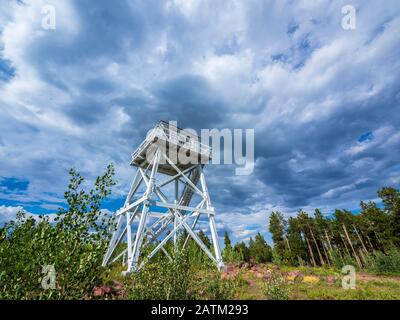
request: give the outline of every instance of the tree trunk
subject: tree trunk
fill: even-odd
[[[316,239],[312,230],[311,229],[310,227],[310,231],[315,245],[317,249],[318,254],[322,265],[325,265],[324,259],[323,258],[318,245],[316,241]]]
[[[366,254],[368,254],[368,251],[358,231],[356,227],[353,225],[354,230],[356,233],[359,239]]]
[[[311,260],[313,264],[314,267],[316,267],[316,263],[314,257],[309,241],[306,235],[304,233],[304,236],[306,240],[310,254]]]
[[[345,234],[352,250],[354,254],[354,258],[355,257],[358,264],[361,269],[362,267],[362,265],[360,260],[354,248],[348,233],[347,230],[346,226],[345,226],[343,222],[342,226],[345,232]]]

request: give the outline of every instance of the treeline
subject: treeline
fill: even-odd
[[[247,243],[241,241],[233,246],[227,233],[225,231],[223,257],[225,262],[253,262],[260,263],[273,262],[279,264],[295,266],[303,265],[316,266],[328,266],[341,267],[347,264],[351,264],[360,268],[373,268],[388,271],[400,272],[400,202],[400,192],[393,188],[387,187],[377,191],[383,205],[378,205],[374,202],[360,202],[361,209],[359,213],[353,213],[347,210],[336,210],[331,215],[323,214],[318,208],[311,216],[303,210],[299,210],[296,216],[286,218],[281,212],[271,212],[268,229],[272,236],[273,248],[267,244],[263,236],[259,233]]]
[[[232,246],[231,241],[227,232],[225,232],[224,239],[224,243],[223,258],[225,262],[250,262],[261,263],[272,262],[273,254],[272,248],[268,245],[263,236],[259,232],[254,239],[251,237],[247,246],[245,242],[239,242]]]
[[[272,212],[269,221],[269,228],[274,244],[274,254],[275,262],[292,265],[298,265],[307,264],[312,266],[339,265],[355,263],[360,268],[367,267],[371,262],[371,257],[381,254],[385,255],[399,247],[400,243],[400,192],[394,188],[386,187],[377,192],[382,201],[382,207],[373,202],[360,202],[361,211],[355,214],[347,210],[337,210],[331,215],[324,215],[318,208],[312,216],[301,209],[295,217],[285,218],[281,212]],[[398,249],[396,256],[398,260]]]

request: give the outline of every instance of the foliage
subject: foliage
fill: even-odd
[[[355,266],[357,265],[357,261],[354,258],[354,257],[348,254],[341,254],[337,249],[336,251],[335,249],[331,251],[331,258],[330,262],[332,266],[336,268],[338,270],[340,270],[344,267],[342,266],[349,265]]]
[[[384,278],[378,279],[375,277],[370,277],[372,278],[356,282],[356,288],[354,289],[344,290],[340,281],[333,283],[329,283],[325,281],[320,281],[317,283],[312,283],[296,282],[291,285],[291,292],[290,299],[336,300],[370,300],[385,299],[383,300],[393,299],[397,300],[400,299],[400,283],[399,279],[395,280],[388,280]]]
[[[275,251],[276,249],[275,254],[279,256],[279,260],[282,260],[284,255],[285,249],[284,238],[284,234],[286,227],[286,221],[284,218],[283,214],[279,212],[272,212],[269,219],[269,230],[272,236],[272,238],[274,243]]]
[[[139,273],[133,274],[126,284],[129,289],[128,296],[130,299],[139,300],[173,300],[186,299],[188,295],[190,273],[188,256],[183,254],[177,256],[172,261],[165,259],[160,259],[156,261],[149,262]]]
[[[242,253],[239,251],[237,247],[233,248],[231,244],[231,241],[227,232],[225,232],[224,237],[224,249],[222,253],[223,259],[225,263],[232,262],[238,262],[243,261],[244,257]]]
[[[400,274],[400,249],[393,247],[385,253],[379,251],[375,251],[369,255],[368,260],[369,264],[368,269],[373,272],[379,274]]]
[[[212,269],[216,267],[207,255],[198,245],[194,240],[194,239],[190,237],[185,248],[189,261],[190,265],[195,266],[201,266],[207,269]],[[213,252],[212,248],[211,241],[204,232],[200,231],[198,234],[199,237],[210,251]],[[183,232],[179,237],[179,242],[178,247],[182,247],[185,240],[187,236],[187,232]],[[170,242],[171,248],[172,252],[172,242]]]
[[[203,272],[198,276],[193,278],[191,282],[191,288],[189,292],[189,297],[196,300],[223,300],[232,299],[235,294],[237,286],[237,279],[222,279],[220,273],[208,272]]]
[[[272,251],[271,247],[267,244],[263,236],[259,233],[255,236],[255,239],[250,238],[249,245],[249,254],[250,260],[255,262],[258,263],[262,263],[271,262],[272,260]]]
[[[232,298],[235,291],[235,286],[234,281],[221,279],[221,275],[207,269],[198,269],[199,266],[193,266],[190,262],[189,252],[186,250],[180,253],[171,261],[164,258],[153,261],[149,261],[139,273],[134,274],[126,280],[125,286],[128,288],[128,298],[136,300],[179,300],[202,299],[228,299]]]
[[[114,171],[113,165],[109,165],[104,175],[97,178],[92,189],[86,192],[83,187],[84,179],[75,169],[70,169],[70,181],[68,189],[65,193],[65,198],[68,205],[67,209],[60,209],[53,221],[46,217],[40,216],[36,219],[27,216],[22,212],[18,213],[16,221],[7,222],[0,231],[1,236],[0,249],[0,267],[1,272],[0,299],[77,299],[90,294],[94,284],[98,283],[101,270],[101,261],[107,245],[113,223],[112,217],[104,217],[100,210],[101,201],[110,195],[110,189],[115,183],[113,179]],[[54,266],[56,278],[56,289],[43,289],[41,282],[46,274],[42,274],[42,268],[47,265]]]
[[[233,249],[240,262],[241,261],[249,262],[250,260],[250,254],[249,249],[244,242],[239,242],[237,243],[236,243]]]
[[[393,242],[398,245],[400,245],[400,191],[390,187],[386,187],[379,190],[378,194],[385,206],[385,211],[389,217]]]
[[[272,262],[272,251],[271,247],[267,244],[263,236],[259,233],[255,236],[254,240],[250,238],[248,247],[244,242],[237,243],[232,249],[231,241],[227,232],[225,232],[224,239],[224,243],[223,258],[225,262],[241,262],[241,261],[261,263]]]
[[[273,261],[279,264],[286,264],[294,266],[302,265],[303,261],[312,266],[328,266],[332,265],[338,268],[346,264],[351,264],[361,269],[369,268],[372,262],[371,254],[376,261],[375,266],[381,265],[383,269],[390,269],[396,258],[396,254],[387,254],[392,246],[399,248],[400,243],[400,192],[394,188],[386,187],[377,192],[382,201],[384,207],[380,208],[373,202],[360,202],[361,211],[358,215],[346,210],[336,209],[333,214],[323,215],[321,211],[317,209],[312,217],[301,209],[297,215],[286,220],[281,212],[272,212],[269,221],[269,228],[274,244]]]
[[[271,275],[262,285],[261,289],[263,294],[270,300],[287,300],[289,299],[290,289],[284,278],[279,272],[275,271],[271,274]]]
[[[284,265],[283,264],[282,257],[277,248],[275,246],[272,250],[272,262],[277,265],[280,266]]]

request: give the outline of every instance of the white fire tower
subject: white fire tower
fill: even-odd
[[[103,260],[103,266],[121,259],[127,266],[125,273],[140,270],[148,260],[161,250],[169,259],[173,259],[165,247],[166,242],[172,238],[175,250],[183,249],[191,237],[216,265],[220,270],[223,265],[215,222],[215,211],[211,203],[203,170],[204,164],[211,160],[211,148],[201,143],[199,137],[188,131],[183,130],[161,120],[132,155],[131,165],[136,166],[137,170],[130,189],[123,207],[116,212],[117,221],[117,227],[110,241],[108,249]],[[201,217],[207,217],[206,222],[211,234],[214,255],[198,236],[195,230]],[[186,230],[187,236],[182,247],[177,249],[177,232],[181,230]],[[150,244],[153,249],[147,256],[143,256],[143,249]],[[194,204],[197,198],[200,203]]]

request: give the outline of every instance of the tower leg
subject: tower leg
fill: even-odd
[[[112,236],[110,240],[108,248],[103,260],[102,266],[105,267],[107,264],[111,255],[112,255],[114,247],[121,229],[123,221],[123,217],[121,214],[118,219],[117,227]]]
[[[138,228],[136,233],[134,245],[133,244],[133,249],[131,249],[128,244],[128,268],[126,273],[129,273],[133,270],[131,269],[136,270],[137,266],[137,264],[140,252],[140,248],[143,240],[143,236],[144,227],[146,223],[147,213],[148,209],[148,205],[144,202],[142,212],[140,219]]]
[[[126,214],[126,223],[127,233],[126,231],[127,239],[127,257],[128,265],[129,265],[132,259],[132,228],[130,222],[130,216],[131,216],[129,211],[127,211]]]
[[[126,273],[130,273],[133,268],[136,272],[138,265],[138,261],[140,254],[140,250],[144,236],[144,232],[146,223],[149,206],[149,200],[153,192],[154,182],[155,176],[157,172],[160,158],[160,153],[158,149],[155,153],[153,160],[153,165],[149,181],[148,182],[147,189],[145,194],[147,199],[143,203],[143,208],[135,238],[133,249],[131,249],[128,244],[128,268]]]
[[[224,266],[220,249],[216,227],[214,214],[209,214],[208,216],[210,228],[215,255],[217,262],[217,266],[220,271]],[[207,210],[208,209],[214,210],[211,204],[211,203],[205,178],[201,165],[199,165],[200,179],[202,189],[206,202],[207,206]]]
[[[209,221],[211,232],[211,234],[213,242],[214,250],[217,262],[217,266],[220,272],[224,265],[222,258],[220,247],[219,245],[217,232],[216,228],[214,215],[210,215],[209,217]]]
[[[178,178],[176,179],[175,180],[175,199],[174,203],[177,204],[178,204],[179,198],[179,182]],[[177,233],[174,233],[173,239],[174,247],[174,251],[178,250],[177,249]],[[176,229],[178,224],[176,217],[174,217],[174,229]]]

